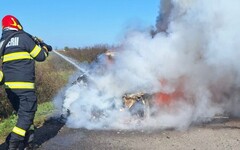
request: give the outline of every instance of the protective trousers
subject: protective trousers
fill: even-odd
[[[9,89],[6,89],[6,91],[8,98],[10,101],[14,109],[17,113],[18,117],[16,125],[13,129],[6,140],[9,145],[9,149],[13,149],[12,150],[19,148],[19,144],[20,146],[23,142],[25,146],[26,145],[29,137],[30,136],[29,134],[33,131],[29,131],[30,126],[33,125],[33,121],[37,107],[37,100],[36,96],[35,91],[13,91]]]

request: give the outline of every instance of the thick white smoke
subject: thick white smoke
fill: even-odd
[[[228,1],[224,0],[162,0],[161,2],[157,25],[157,33],[152,37],[148,31],[144,32],[137,31],[129,33],[122,43],[121,48],[117,50],[113,63],[100,73],[92,69],[91,80],[88,86],[84,86],[80,83],[69,87],[62,94],[64,95],[63,104],[63,111],[69,109],[71,113],[67,120],[67,124],[71,127],[101,128],[119,128],[130,129],[139,127],[150,128],[175,128],[180,129],[185,128],[194,123],[208,121],[216,115],[220,114],[239,115],[240,81],[240,63],[238,62],[240,55],[240,26],[239,28],[240,20],[236,17],[240,15],[240,0],[234,0]],[[179,91],[181,92],[180,96],[175,97],[167,104],[153,106],[150,111],[155,113],[144,120],[136,120],[126,111],[120,111],[123,94],[128,93],[142,92],[151,94],[160,92],[170,94]],[[55,100],[58,104],[62,102],[58,96]],[[93,115],[95,111],[99,117]],[[164,80],[166,84],[161,83]]]

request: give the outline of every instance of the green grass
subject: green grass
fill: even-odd
[[[38,109],[35,115],[34,124],[34,125],[38,127],[42,125],[47,118],[51,115],[54,109],[53,103],[51,102],[46,102],[38,105]],[[0,122],[0,144],[4,142],[5,141],[5,137],[10,133],[12,129],[15,125],[16,124],[17,116],[15,115],[11,115],[10,117]]]
[[[40,104],[38,107],[38,109],[35,115],[34,124],[35,126],[39,126],[43,124],[41,123],[45,123],[44,122],[49,115],[52,114],[53,110],[54,110],[54,106],[52,102],[47,102]]]

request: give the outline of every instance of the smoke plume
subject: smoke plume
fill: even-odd
[[[159,129],[172,128],[181,129],[189,127],[192,123],[198,123],[209,121],[216,115],[232,115],[239,116],[240,80],[240,65],[239,61],[240,53],[240,27],[239,29],[240,20],[236,17],[240,16],[240,0],[234,0],[228,1],[224,0],[161,0],[160,5],[160,9],[156,24],[157,32],[153,38],[150,34],[150,31],[133,31],[127,34],[126,38],[122,41],[122,45],[119,49],[115,50],[114,63],[110,64],[104,63],[99,66],[99,63],[89,67],[91,80],[86,87],[81,83],[73,85],[69,85],[55,100],[56,104],[61,103],[63,113],[70,110],[70,115],[67,119],[67,125],[78,128],[83,127],[91,129],[104,129],[102,128],[112,129],[159,128]],[[166,104],[157,104],[151,107],[150,112],[150,116],[142,120],[135,119],[128,111],[120,111],[122,104],[122,96],[126,93],[135,93],[140,92],[153,94],[160,93],[181,93],[176,96],[172,96],[171,101]],[[71,78],[76,80],[77,73]]]

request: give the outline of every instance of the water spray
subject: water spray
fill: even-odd
[[[81,75],[86,75],[87,72],[85,71],[83,71],[83,69],[79,67],[76,63],[76,61],[75,63],[73,59],[72,61],[72,59],[68,57],[63,55],[64,54],[61,54],[55,50],[53,50],[53,52],[62,58],[66,61],[73,65],[75,67],[83,74]]]
[[[81,83],[85,84],[89,83],[90,80],[93,85],[94,81],[93,79],[88,72],[88,71],[85,70],[79,67],[80,66],[76,63],[79,63],[75,60],[64,55],[60,53],[55,50],[53,50],[53,52],[62,58],[66,61],[71,64],[75,67],[77,68],[80,73],[80,74],[76,81],[74,82],[80,82],[78,83],[83,82]]]
[[[71,84],[76,84],[78,82],[82,84],[87,84],[87,79],[88,81],[90,77],[87,73],[87,71],[85,71],[81,68],[79,66],[77,63],[77,61],[64,55],[60,53],[55,50],[52,50],[52,51],[66,61],[71,64],[76,68],[77,68],[81,75],[78,77],[76,81]],[[61,117],[60,116],[59,121],[64,123],[66,122],[66,118],[70,115],[70,110],[68,109],[66,109],[66,112],[62,112]],[[63,105],[62,108],[63,109],[64,109]]]

